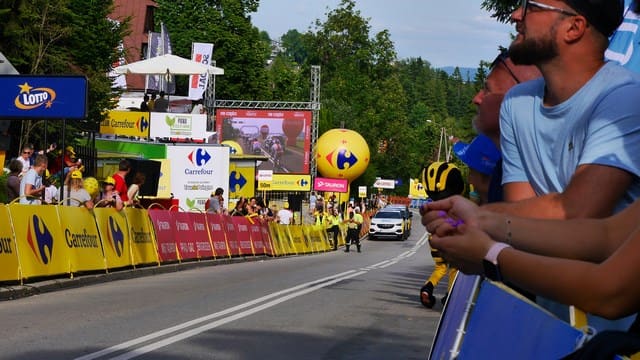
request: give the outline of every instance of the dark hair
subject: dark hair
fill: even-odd
[[[130,166],[130,162],[126,159],[122,159],[119,163],[119,171],[126,171],[130,170],[131,164]]]
[[[218,187],[217,189],[216,187],[215,194],[216,195],[222,195],[224,191],[222,188]]]
[[[23,167],[23,163],[20,161],[16,159],[12,159],[14,160],[11,160],[8,166],[9,169],[11,173],[19,173],[21,172]]]
[[[144,183],[146,179],[146,175],[144,173],[140,172],[136,172],[136,173],[133,180],[133,184],[137,184],[140,185]]]

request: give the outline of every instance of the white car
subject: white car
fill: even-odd
[[[371,240],[385,238],[393,238],[399,240],[405,240],[406,236],[405,227],[405,219],[401,211],[396,211],[386,210],[384,211],[378,211],[371,220],[369,231],[369,239]]]

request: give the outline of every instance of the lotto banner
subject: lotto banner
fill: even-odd
[[[170,210],[150,209],[148,211],[154,230],[157,244],[159,260],[162,262],[174,261],[178,259],[177,252],[177,248],[174,236],[175,227],[175,223]]]
[[[106,265],[108,269],[127,267],[133,265],[131,250],[130,231],[127,222],[124,211],[118,211],[113,208],[94,208],[93,211],[98,230],[101,235],[101,237]]]
[[[7,205],[0,205],[0,281],[14,281],[20,279],[19,264],[18,255],[15,244],[15,239]]]
[[[59,216],[62,230],[68,250],[71,272],[101,270],[106,270],[106,266],[100,237],[94,216],[91,214],[90,210],[85,207],[67,206],[56,206]]]
[[[211,242],[207,228],[206,217],[204,213],[188,213],[193,228],[194,240],[196,244],[197,255],[199,259],[208,258],[214,258],[214,253],[212,247]]]
[[[229,257],[230,254],[224,229],[223,225],[222,215],[218,214],[207,213],[206,216],[207,223],[208,225],[209,233],[213,246],[216,258],[222,256]]]
[[[130,136],[148,138],[149,136],[150,112],[123,111],[113,110],[108,112],[108,116],[100,125],[100,134],[110,134],[122,136]]]
[[[230,256],[237,256],[241,254],[239,244],[236,235],[236,227],[232,219],[234,217],[227,215],[221,217],[229,251]]]
[[[131,207],[127,207],[121,211],[124,211],[129,225],[131,243],[132,261],[134,266],[140,264],[150,264],[152,263],[159,264],[154,235],[152,226],[146,210]]]
[[[260,255],[265,254],[266,249],[264,242],[262,238],[261,223],[257,218],[254,222],[249,224],[249,229],[252,246],[254,251],[254,255]]]
[[[247,218],[243,216],[232,216],[231,219],[234,225],[235,225],[236,239],[237,240],[241,255],[253,255],[253,252],[251,240],[249,228],[249,222]]]
[[[47,276],[65,274],[70,273],[68,251],[60,225],[57,211],[55,206],[46,206],[15,204],[8,205],[11,221],[13,223],[22,279],[40,276]]]
[[[192,260],[198,258],[196,247],[195,235],[189,214],[185,212],[171,212],[171,216],[173,217],[175,225],[174,230],[174,237],[178,251],[179,259],[182,260]]]

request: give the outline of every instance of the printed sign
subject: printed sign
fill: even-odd
[[[149,138],[149,112],[144,112],[122,111],[113,110],[108,113],[108,118],[101,122],[100,127],[100,133],[127,136],[131,136]]]
[[[348,181],[345,179],[336,179],[316,177],[314,180],[314,191],[324,191],[344,193],[348,192]]]
[[[158,113],[152,112],[151,116],[149,134],[150,138],[190,138],[201,139],[205,137],[207,116],[206,114],[174,113]]]
[[[258,190],[273,191],[310,191],[311,186],[311,182],[310,175],[277,174],[274,174],[271,182],[263,181],[258,181]]]
[[[6,75],[0,77],[0,118],[41,119],[87,119],[87,95],[88,89],[87,78],[83,76],[46,76],[24,75]]]

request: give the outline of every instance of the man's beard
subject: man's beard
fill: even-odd
[[[555,35],[556,30],[554,25],[547,37],[540,39],[525,39],[518,43],[512,43],[509,49],[509,55],[513,63],[517,65],[536,65],[548,62],[558,56],[558,49],[556,44],[553,39]]]

